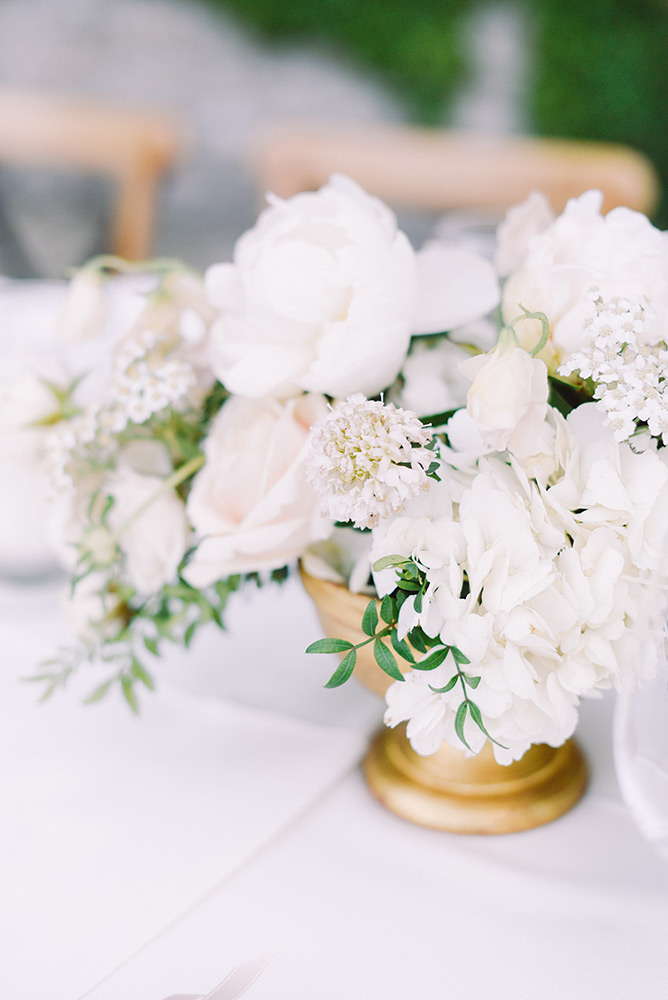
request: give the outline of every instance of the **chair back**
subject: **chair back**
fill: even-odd
[[[502,214],[509,206],[525,199],[535,189],[547,194],[555,211],[561,211],[567,200],[593,187],[603,191],[605,212],[621,204],[651,215],[658,202],[659,184],[655,170],[644,156],[633,149],[613,144],[527,137],[506,137],[403,127],[367,129],[308,128],[302,125],[272,129],[257,146],[254,164],[261,189],[285,197],[323,185],[332,173],[345,173],[390,205],[440,214],[455,209],[475,209]]]
[[[43,92],[0,89],[0,167],[77,171],[109,177],[114,183],[109,231],[104,241],[104,250],[131,260],[144,259],[150,253],[156,212],[156,196],[159,181],[176,156],[180,146],[180,135],[175,123],[163,116]]]

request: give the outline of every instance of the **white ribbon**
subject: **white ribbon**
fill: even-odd
[[[269,961],[269,956],[247,961],[234,968],[223,981],[207,994],[172,994],[163,1000],[238,1000],[257,980],[266,967]]]

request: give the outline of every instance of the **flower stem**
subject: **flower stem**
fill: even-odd
[[[541,323],[542,329],[541,336],[537,344],[529,353],[535,358],[545,346],[549,337],[549,322],[547,316],[542,312],[529,312],[520,304],[522,310],[522,314],[514,319],[508,326],[513,327],[517,323],[523,320],[530,319],[538,319]]]
[[[137,520],[161,495],[174,489],[197,471],[204,462],[204,455],[200,454],[191,459],[172,473],[151,496],[128,517],[114,534],[114,538],[116,542],[133,522]]]

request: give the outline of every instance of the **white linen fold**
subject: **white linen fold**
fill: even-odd
[[[3,965],[3,995],[70,1000],[86,991],[248,861],[358,761],[365,744],[364,735],[294,719],[216,699],[168,689],[142,699],[141,718],[135,718],[116,694],[94,706],[82,707],[79,697],[96,683],[93,678],[38,705],[38,688],[17,681],[68,636],[53,609],[53,588],[12,593],[5,587],[0,594],[0,648],[5,667],[0,676],[0,795],[4,815],[0,829]],[[271,641],[258,630],[237,647],[271,662]]]
[[[668,869],[638,833],[619,796],[609,756],[609,700],[596,700],[584,705],[579,739],[593,770],[589,790],[574,809],[553,823],[522,833],[487,837],[449,834],[420,828],[393,816],[374,801],[357,772],[346,776],[258,856],[86,997],[91,1000],[159,1000],[178,990],[204,993],[236,960],[271,950],[273,959],[244,995],[244,1000],[406,1000],[447,997],[462,1000],[654,1000],[664,996],[668,973],[665,931],[668,920]]]

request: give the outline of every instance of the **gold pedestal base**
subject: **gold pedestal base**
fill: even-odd
[[[521,831],[551,822],[570,809],[582,797],[587,781],[587,768],[580,750],[572,739],[556,749],[543,744],[532,746],[521,759],[507,766],[496,764],[490,743],[476,757],[466,757],[463,752],[444,744],[435,754],[425,757],[418,755],[410,745],[402,729],[381,729],[372,743],[363,764],[366,779],[373,793],[389,810],[414,823],[437,829],[470,834],[495,834]]]
[[[578,746],[571,740],[556,749],[543,744],[532,746],[520,760],[506,766],[496,764],[491,744],[487,742],[477,757],[470,757],[444,743],[435,754],[424,758],[413,751],[402,728],[382,729],[371,745],[363,765],[368,783],[373,793],[389,810],[414,823],[446,831],[473,834],[498,834],[525,830],[553,821],[574,806],[584,792],[587,781],[586,765]],[[341,586],[309,576],[302,568],[304,586],[316,605],[325,634],[358,643],[365,637],[359,625],[368,599]],[[370,690],[383,695],[392,680],[376,666],[371,644],[360,649],[354,675]]]

